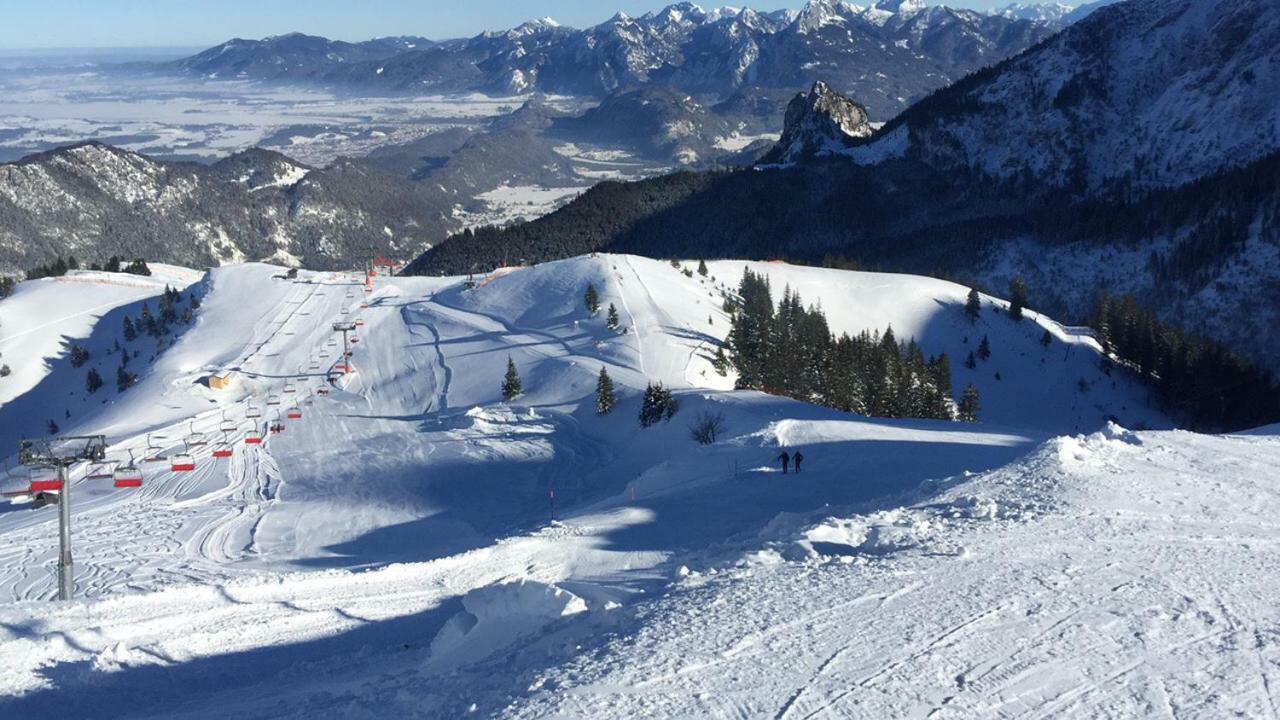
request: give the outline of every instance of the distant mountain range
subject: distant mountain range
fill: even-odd
[[[1013,6],[994,13],[927,5],[919,0],[884,0],[867,8],[838,0],[811,0],[798,11],[761,12],[747,8],[705,9],[683,2],[634,18],[621,12],[602,24],[583,29],[565,27],[545,18],[505,31],[487,32],[472,38],[434,42],[419,38],[392,38],[353,44],[294,34],[257,40],[235,39],[164,68],[207,78],[318,82],[370,92],[481,92],[507,94],[536,92],[601,96],[642,86],[668,87],[705,99],[724,99],[747,87],[799,89],[819,79],[865,104],[874,119],[887,120],[914,99],[1040,41],[1077,15],[1066,6]]]
[[[973,278],[999,291],[1015,275],[1025,276],[1035,290],[1036,307],[1067,316],[1083,316],[1099,291],[1131,293],[1192,329],[1226,341],[1280,370],[1280,132],[1280,80],[1274,48],[1280,47],[1280,6],[1270,0],[1132,0],[1106,7],[1044,42],[922,99],[869,137],[857,105],[823,84],[794,100],[781,141],[762,166],[746,171],[679,174],[631,184],[602,184],[554,214],[525,225],[459,235],[431,249],[413,269],[434,274],[521,257],[539,261],[597,250],[631,251],[657,256],[786,257],[809,261],[835,258],[867,266]]]

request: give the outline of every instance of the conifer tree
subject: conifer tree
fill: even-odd
[[[976,360],[973,352],[971,350],[965,359],[964,364],[966,368],[972,370],[976,368]]]
[[[1016,321],[1020,321],[1023,317],[1023,309],[1026,307],[1028,290],[1025,282],[1021,276],[1015,278],[1011,281],[1010,290],[1010,303],[1009,312],[1011,317]]]
[[[584,295],[584,304],[589,313],[594,316],[599,311],[599,297],[596,289],[593,283],[589,283]]]
[[[706,265],[705,260],[700,259],[697,268],[697,272],[700,276],[705,277],[708,275],[708,269]]]
[[[134,324],[131,318],[126,315],[123,320],[123,337],[128,342],[134,341],[137,337],[137,332]]]
[[[963,422],[977,422],[980,409],[980,400],[978,390],[971,384],[966,387],[958,408],[958,419]]]
[[[603,365],[598,376],[596,391],[596,402],[597,414],[609,414],[616,404],[616,400],[613,382]]]
[[[103,380],[98,372],[94,368],[90,368],[87,373],[86,378],[86,389],[91,395],[103,386]]]
[[[52,419],[47,420],[47,431],[49,435],[55,435],[59,433],[60,429],[57,423]]]
[[[976,287],[972,287],[968,295],[965,307],[965,312],[971,322],[975,322],[979,318],[981,310],[981,299]]]
[[[508,362],[504,380],[501,387],[502,397],[504,401],[509,401],[519,396],[523,392],[522,383],[516,367],[512,358],[508,355]]]
[[[980,359],[984,361],[989,359],[991,355],[991,351],[988,337],[984,335],[980,343],[978,350],[978,355]]]
[[[620,328],[620,319],[615,306],[611,303],[608,308],[607,315],[606,324],[607,330],[616,331]]]
[[[721,376],[727,376],[728,369],[730,364],[723,347],[717,347],[716,351],[713,357],[712,362],[713,369]]]
[[[665,388],[661,382],[654,383],[652,382],[647,385],[639,416],[639,421],[642,428],[646,428],[665,420],[669,421],[676,413],[678,409],[678,404],[670,390]]]
[[[136,383],[137,379],[136,375],[127,371],[123,363],[118,367],[117,374],[117,392],[123,392],[131,387]]]
[[[1047,349],[1051,345],[1052,341],[1052,336],[1049,330],[1045,329],[1042,335],[1040,340],[1040,344]]]

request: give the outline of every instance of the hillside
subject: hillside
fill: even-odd
[[[74,473],[77,593],[89,599],[50,609],[54,513],[15,503],[0,511],[0,593],[13,601],[0,610],[0,710],[30,719],[78,713],[153,716],[384,714],[399,707],[427,714],[498,716],[700,714],[817,711],[851,701],[898,715],[936,702],[980,711],[1029,703],[1082,710],[1140,701],[1140,694],[1085,681],[1133,663],[1220,662],[1215,689],[1257,680],[1257,653],[1232,642],[1190,642],[1215,626],[1250,636],[1271,621],[1268,576],[1248,546],[1262,542],[1274,499],[1254,472],[1279,461],[1273,434],[1214,438],[1179,432],[1132,433],[1106,421],[1163,426],[1122,370],[1103,375],[1094,339],[1037,314],[1017,324],[989,297],[976,327],[963,316],[964,287],[928,278],[734,261],[709,263],[707,277],[632,255],[597,255],[490,274],[468,290],[462,278],[375,278],[366,296],[356,274],[303,272],[292,282],[266,264],[220,267],[184,292],[180,305],[200,304],[152,359],[155,339],[120,340],[120,313],[137,314],[136,299],[92,323],[47,329],[94,349],[90,363],[114,364],[114,342],[137,351],[138,384],[122,393],[108,387],[84,404],[83,372],[55,353],[37,390],[0,406],[0,444],[43,429],[24,398],[51,410],[78,402],[63,432],[106,432],[112,458],[180,450],[194,432],[210,442],[193,448],[195,472],[172,472],[169,463],[143,463],[144,486],[131,492]],[[709,347],[729,329],[718,293],[749,268],[823,306],[835,332],[891,327],[933,352],[961,353],[979,330],[990,338],[993,356],[971,373],[957,363],[955,383],[979,386],[984,408],[980,424],[868,418],[738,390],[712,367]],[[673,387],[681,407],[672,421],[642,430],[636,422],[640,392],[653,379]],[[348,375],[324,381],[338,355],[330,324],[343,318],[361,322]],[[48,279],[27,284],[0,305],[0,328],[50,286]],[[689,424],[708,410],[724,416],[722,436],[706,447],[689,439]],[[603,418],[595,413],[594,380],[603,366],[616,382],[619,406]],[[583,309],[587,283],[619,311],[619,332]],[[295,404],[302,414],[257,446],[243,441],[269,419]],[[748,692],[690,658],[703,652],[753,680]],[[524,395],[503,404],[498,388],[509,356],[523,379]],[[1205,568],[1242,568],[1229,593],[1205,584]],[[804,472],[783,477],[774,458],[782,450],[804,452]],[[1249,712],[1264,696],[1222,691],[1224,707]],[[1209,545],[1171,538],[1172,527],[1236,539]],[[211,390],[200,379],[226,369],[236,373],[229,389]],[[813,640],[773,647],[789,622]],[[1114,631],[1097,619],[1108,612],[1140,624]],[[232,457],[211,458],[229,421]],[[1039,638],[1020,651],[998,627]],[[787,666],[759,676],[774,652],[786,652]],[[20,492],[27,476],[10,472],[1,490]],[[1019,683],[1002,668],[1013,660],[1032,673]],[[1186,704],[1188,690],[1168,687],[1169,704]],[[116,278],[86,273],[80,283],[111,285]],[[1012,683],[1035,695],[1011,700]],[[909,695],[901,683],[930,677]],[[68,315],[79,295],[61,295]],[[551,687],[579,687],[571,699]]]
[[[784,140],[765,156],[767,163],[736,172],[684,173],[634,183],[600,185],[554,214],[517,227],[455,235],[418,258],[411,271],[431,274],[494,266],[513,257],[544,261],[596,250],[666,256],[783,258],[813,263],[834,259],[879,269],[971,279],[990,288],[1004,288],[1019,274],[1033,287],[1038,308],[1076,321],[1089,315],[1098,293],[1132,294],[1169,321],[1228,345],[1275,372],[1280,352],[1273,292],[1280,280],[1277,190],[1280,180],[1273,52],[1280,21],[1275,4],[1249,0],[1132,0],[1101,8],[1060,34],[921,100],[867,138],[868,128],[855,122],[860,97],[842,98],[831,85],[815,85],[781,130]]]

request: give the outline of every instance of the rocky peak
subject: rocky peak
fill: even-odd
[[[789,162],[849,147],[851,139],[869,137],[873,133],[865,108],[834,91],[823,82],[817,81],[808,93],[799,93],[789,103],[786,110],[782,136],[777,144],[764,159],[765,163],[779,163]]]

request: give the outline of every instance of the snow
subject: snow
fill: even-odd
[[[106,432],[112,456],[147,446],[147,434],[173,448],[191,428],[216,436],[224,415],[236,423],[234,457],[216,462],[201,448],[193,474],[148,464],[141,491],[115,491],[73,474],[77,598],[72,604],[50,604],[57,529],[52,509],[0,508],[0,711],[7,717],[381,717],[390,715],[543,717],[925,715],[936,709],[960,715],[1266,714],[1277,667],[1274,533],[1280,441],[1274,429],[1227,437],[1125,429],[1104,419],[1161,424],[1137,388],[1117,373],[1079,400],[1078,376],[1098,366],[1090,337],[1035,314],[1016,324],[988,297],[980,324],[996,354],[969,377],[955,357],[956,384],[980,383],[986,409],[983,424],[866,418],[745,391],[712,370],[709,349],[729,330],[716,287],[735,284],[745,265],[823,305],[836,331],[885,327],[949,354],[977,334],[959,310],[966,288],[926,278],[731,261],[709,263],[711,277],[687,276],[663,261],[600,254],[492,274],[468,291],[460,278],[376,278],[366,300],[357,274],[303,272],[292,282],[268,265],[224,266],[194,285],[204,296],[197,320],[152,362],[138,358],[139,385],[65,422],[65,432]],[[282,394],[287,383],[314,402],[260,447],[242,444],[247,408]],[[362,319],[350,373],[324,395],[311,361],[328,352],[333,321]],[[640,392],[653,379],[675,388],[682,408],[673,421],[642,431],[635,422]],[[56,358],[37,398],[51,411],[83,393],[83,374]],[[613,333],[581,307],[587,282],[619,310],[626,333]],[[724,437],[705,448],[689,440],[688,423],[706,410],[725,415]],[[621,404],[609,417],[594,415],[594,378],[604,365],[617,385]],[[497,390],[509,356],[520,370],[527,394],[502,404]],[[27,432],[26,396],[0,405],[0,428]],[[88,315],[81,330],[96,347],[113,339],[119,318],[108,314],[99,328]],[[783,476],[773,460],[781,447],[804,452],[804,472]],[[67,315],[102,301],[87,292],[59,296]],[[238,380],[227,391],[208,390],[198,379],[231,369]],[[48,284],[40,280],[0,303],[0,318]],[[1038,344],[1046,328],[1056,341],[1048,354]]]

